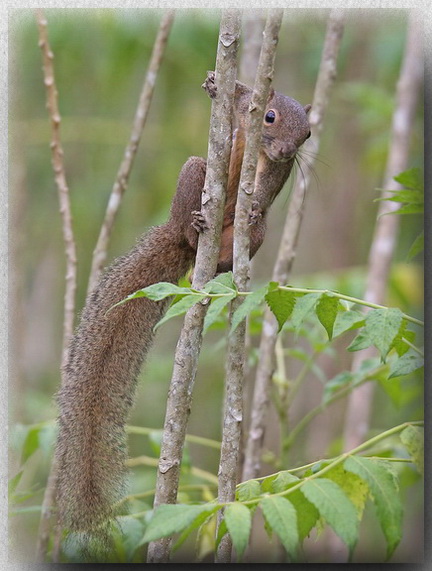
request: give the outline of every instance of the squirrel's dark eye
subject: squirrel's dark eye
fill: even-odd
[[[311,135],[311,131],[309,131],[306,137],[307,140]]]
[[[276,118],[276,114],[275,111],[271,110],[270,110],[266,113],[265,118],[265,122],[268,124],[273,124]]]

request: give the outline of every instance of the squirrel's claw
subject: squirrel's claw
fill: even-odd
[[[203,231],[208,229],[209,227],[206,220],[205,216],[203,215],[201,211],[192,211],[192,219],[191,226],[198,232],[203,232]]]
[[[254,201],[255,202],[252,202],[251,210],[249,214],[249,220],[248,224],[251,225],[257,224],[262,218],[263,216],[263,212],[258,202]]]

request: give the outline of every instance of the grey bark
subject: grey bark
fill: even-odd
[[[290,201],[283,232],[273,273],[272,280],[283,284],[287,282],[295,257],[296,246],[303,216],[306,194],[309,182],[313,158],[318,151],[320,134],[322,129],[323,120],[331,89],[336,76],[336,67],[337,57],[343,32],[343,15],[339,12],[332,12],[329,19],[319,72],[315,89],[310,119],[312,137],[305,143],[304,148],[310,158],[310,166],[305,172],[303,177],[297,178]],[[261,456],[269,402],[269,393],[271,381],[274,370],[274,354],[278,328],[276,320],[270,310],[266,310],[260,344],[258,365],[256,374],[250,424],[248,433],[242,477],[243,481],[256,477],[259,473],[261,465]]]
[[[219,255],[220,239],[232,137],[232,119],[236,73],[236,60],[240,30],[240,14],[235,11],[224,11],[221,21],[215,72],[217,92],[212,104],[206,177],[202,200],[202,210],[209,224],[209,229],[200,235],[194,273],[193,288],[202,288],[215,274]],[[176,350],[172,378],[168,397],[158,473],[154,507],[164,503],[176,503],[182,453],[192,399],[192,393],[202,339],[202,331],[206,308],[204,304],[197,304],[187,312]],[[164,538],[149,544],[147,558],[147,562],[158,563],[169,561],[171,538]]]
[[[283,14],[283,10],[272,10],[267,18],[257,72],[250,107],[250,115],[235,214],[234,233],[234,255],[233,266],[234,280],[239,290],[244,291],[248,290],[250,237],[249,214],[251,210],[258,157],[261,143],[262,123],[273,74],[275,54]],[[245,320],[229,335],[226,373],[224,419],[219,470],[218,502],[222,503],[234,500],[237,481],[241,442],[241,429],[243,417],[243,390],[245,351]],[[231,561],[232,543],[229,536],[225,535],[219,544],[216,555],[216,563],[227,563]],[[235,310],[241,302],[239,298],[233,301],[231,311]],[[219,526],[221,521],[222,513],[218,512]]]

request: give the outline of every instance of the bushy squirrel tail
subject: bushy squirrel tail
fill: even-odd
[[[154,228],[140,241],[130,253],[118,259],[107,271],[94,291],[89,297],[82,313],[80,324],[70,344],[67,362],[63,372],[63,382],[57,396],[60,412],[56,456],[58,472],[57,502],[61,527],[88,537],[104,537],[107,524],[118,513],[115,506],[125,494],[127,448],[125,426],[134,398],[138,373],[153,340],[153,328],[163,315],[169,301],[155,302],[145,298],[133,299],[115,308],[111,307],[134,291],[160,281],[176,282],[189,268],[193,259],[193,252],[177,247],[167,225]]]

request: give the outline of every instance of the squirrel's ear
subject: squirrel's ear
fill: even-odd
[[[304,106],[304,109],[305,111],[307,115],[311,109],[312,105],[310,104],[308,104]]]

